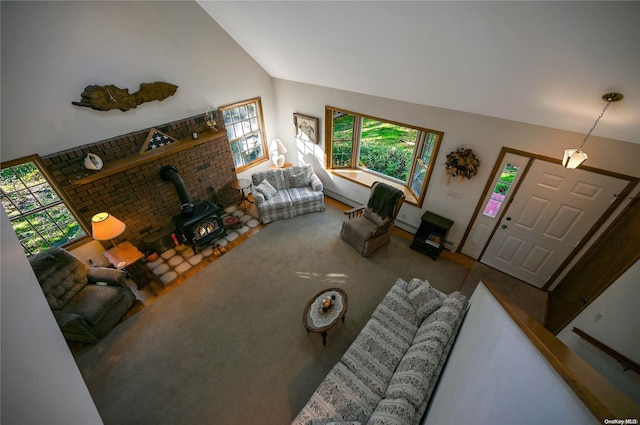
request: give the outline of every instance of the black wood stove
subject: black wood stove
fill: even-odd
[[[182,179],[178,173],[176,168],[172,166],[163,166],[160,171],[160,177],[165,181],[169,181],[173,182],[181,202],[181,212],[172,218],[176,228],[176,234],[180,242],[192,247],[195,254],[197,246],[205,245],[218,238],[227,234],[223,225],[221,217],[224,212],[221,207],[209,201],[201,201],[194,204]]]

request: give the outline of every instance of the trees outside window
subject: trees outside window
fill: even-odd
[[[241,171],[268,159],[268,151],[263,129],[264,127],[261,102],[260,98],[253,99],[221,107],[222,114],[227,132],[227,136],[230,144],[235,166],[237,171]]]
[[[403,185],[413,194],[421,206],[432,169],[432,160],[437,152],[443,133],[436,131],[346,111],[327,106],[325,115],[331,130],[325,133],[331,137],[326,139],[327,167],[333,169],[356,169],[382,177]]]
[[[60,195],[46,177],[38,157],[33,156],[27,159],[14,161],[1,165],[0,174],[1,201],[21,244],[27,256],[30,256],[53,247],[64,246],[87,236],[87,232],[69,209]]]

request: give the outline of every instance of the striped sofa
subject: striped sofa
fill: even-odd
[[[447,295],[430,286],[428,282],[416,278],[407,283],[399,278],[374,311],[371,318],[338,363],[332,369],[294,420],[293,425],[365,424],[378,425],[404,425],[419,424],[461,324],[468,305],[465,297],[458,292]]]
[[[313,171],[311,165],[301,165],[280,169],[268,170],[254,173],[251,177],[252,182],[251,191],[261,219],[262,223],[266,223],[285,218],[289,218],[307,213],[325,211],[323,185],[321,181]]]

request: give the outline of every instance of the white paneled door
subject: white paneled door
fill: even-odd
[[[496,229],[480,261],[492,267],[540,288],[545,284],[587,233],[615,200],[615,196],[625,188],[627,181],[622,179],[579,169],[565,169],[561,165],[541,160],[535,160]]]

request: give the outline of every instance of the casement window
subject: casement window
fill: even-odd
[[[359,175],[365,173],[373,179],[386,180],[402,188],[411,195],[407,200],[412,199],[419,208],[423,202],[433,166],[432,162],[437,155],[443,132],[399,123],[327,106],[325,110],[326,123],[325,140],[325,149],[327,159],[326,168],[331,169],[337,174],[350,178],[362,179]]]
[[[220,107],[223,117],[233,157],[234,162],[237,172],[244,170],[268,159],[268,153],[264,131],[264,126],[261,102],[260,98],[253,99],[221,107]]]
[[[0,171],[1,201],[27,257],[54,247],[61,246],[65,247],[86,237],[88,230],[83,227],[67,205],[59,192],[47,177],[45,169],[37,155],[1,164]]]

